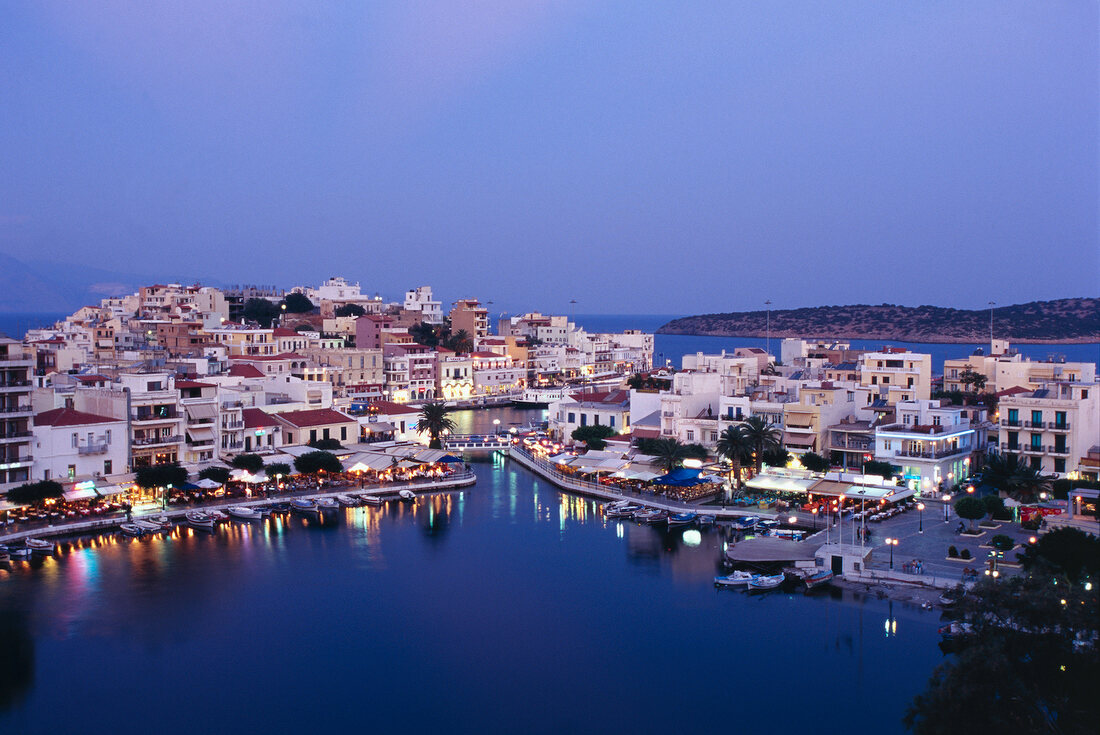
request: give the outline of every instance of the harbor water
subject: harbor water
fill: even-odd
[[[900,733],[903,710],[942,657],[936,645],[940,614],[847,592],[750,594],[713,588],[724,536],[720,530],[666,529],[604,519],[593,501],[563,494],[523,469],[500,458],[475,464],[479,483],[468,490],[424,496],[415,506],[394,501],[378,508],[343,509],[322,521],[286,516],[248,525],[226,525],[213,533],[178,529],[168,538],[136,540],[102,537],[77,543],[51,559],[14,563],[0,573],[0,733],[248,732],[261,727],[266,732],[640,732],[726,731],[843,733]],[[485,431],[528,422],[540,412],[496,410],[458,414],[459,431]]]

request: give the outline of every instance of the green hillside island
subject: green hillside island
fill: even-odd
[[[772,338],[797,337],[885,340],[940,343],[984,343],[990,339],[990,313],[988,309],[966,310],[928,306],[911,307],[883,304],[878,306],[866,305],[828,306],[772,311],[770,315],[770,334]],[[1070,298],[994,307],[994,326],[996,338],[1020,343],[1071,343],[1100,341],[1100,298]],[[658,329],[658,333],[711,336],[766,337],[767,311],[757,311],[691,316],[672,320]]]

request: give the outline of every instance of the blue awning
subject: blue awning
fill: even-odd
[[[707,481],[700,478],[701,470],[689,468],[678,468],[667,474],[656,478],[652,482],[656,484],[672,486],[687,487],[706,483]]]
[[[462,457],[458,457],[449,454],[444,456],[437,461],[440,463],[462,463],[463,461]]]

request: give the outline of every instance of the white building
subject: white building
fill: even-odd
[[[405,295],[404,307],[405,311],[420,312],[422,321],[432,324],[443,324],[442,302],[433,300],[432,290],[430,286],[421,286],[414,289],[408,290]]]
[[[903,479],[909,487],[927,492],[939,486],[941,482],[948,487],[970,476],[974,452],[984,451],[984,447],[979,446],[976,425],[970,418],[971,407],[941,406],[938,400],[900,401],[896,406],[896,422],[875,428],[875,460],[901,466]]]
[[[1003,397],[998,405],[999,421],[999,441],[1001,453],[1017,454],[1021,463],[1029,465],[1045,474],[1067,475],[1083,470],[1091,449],[1100,443],[1100,383],[1057,382],[1046,384],[1038,390],[1022,392]]]
[[[36,414],[33,433],[35,447],[34,480],[52,480],[60,482],[74,482],[105,477],[126,472],[128,468],[128,429],[126,420],[82,412],[67,408],[56,408]]]

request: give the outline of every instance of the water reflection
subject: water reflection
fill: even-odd
[[[35,645],[28,626],[26,615],[22,612],[11,610],[0,610],[0,711],[8,710],[23,699],[30,690],[34,677]]]

